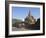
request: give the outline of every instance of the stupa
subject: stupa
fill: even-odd
[[[29,9],[29,13],[27,17],[25,18],[25,22],[31,24],[35,24],[35,20],[33,16],[32,17],[31,13]]]

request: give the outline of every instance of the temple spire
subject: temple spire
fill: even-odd
[[[31,15],[30,9],[29,12],[28,16],[30,17]]]

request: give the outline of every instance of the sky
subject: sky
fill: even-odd
[[[24,20],[26,17],[27,15],[28,17],[29,11],[30,10],[32,16],[36,19],[40,18],[40,8],[30,7],[12,7],[12,18],[14,19],[16,19],[14,18]]]

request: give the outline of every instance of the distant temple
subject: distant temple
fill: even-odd
[[[25,19],[26,22],[30,24],[35,24],[35,22],[36,22],[34,18],[31,14],[30,10],[29,9],[29,14],[28,15]]]

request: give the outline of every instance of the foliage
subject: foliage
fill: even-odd
[[[22,23],[22,20],[16,19],[12,19],[12,23],[13,21],[12,25],[13,27],[17,26],[21,21]]]

